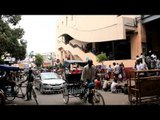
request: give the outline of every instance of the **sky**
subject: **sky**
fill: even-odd
[[[22,39],[27,40],[27,52],[30,53],[32,51],[34,51],[35,54],[38,53],[55,52],[56,46],[56,24],[57,18],[60,16],[54,15],[23,15],[22,14],[21,19],[19,22],[19,26],[24,29],[25,33]]]

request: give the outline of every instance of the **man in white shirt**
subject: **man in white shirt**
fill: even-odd
[[[111,92],[114,93],[116,92],[116,89],[118,85],[117,80],[116,78],[115,78],[112,83],[111,86]]]
[[[81,80],[85,82],[93,82],[95,80],[96,74],[96,69],[94,65],[93,66],[93,61],[92,60],[88,60],[88,64],[85,66],[84,66],[81,77]]]
[[[94,82],[96,75],[96,69],[94,65],[93,67],[93,61],[92,60],[88,60],[88,64],[85,66],[84,67],[82,72],[81,79],[83,82],[84,84],[85,82],[85,88],[87,88],[92,89],[90,88],[95,87]],[[89,94],[88,97],[88,102],[91,103],[92,101],[92,94]],[[83,92],[82,90],[81,97],[79,98],[83,98],[83,97],[85,94],[84,90]]]
[[[113,69],[114,77],[117,78],[118,78],[119,72],[119,65],[114,62],[113,64],[114,68]]]
[[[103,87],[102,87],[104,91],[107,91],[109,88],[110,90],[111,82],[108,80],[104,80]]]

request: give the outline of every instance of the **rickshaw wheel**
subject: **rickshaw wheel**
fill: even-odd
[[[63,100],[65,104],[68,104],[69,100],[69,94],[66,86],[65,88],[64,86],[63,91]]]
[[[93,96],[92,103],[92,105],[105,105],[105,102],[103,96],[101,95],[102,94],[97,91],[96,90]]]
[[[6,93],[6,99],[9,101],[13,101],[15,99],[15,95],[11,93]]]
[[[14,100],[16,96],[15,97],[14,91],[12,94],[12,91],[10,91],[6,90],[5,93],[6,100],[11,101],[13,101]]]
[[[0,92],[0,105],[4,105],[5,103],[5,95],[4,97],[3,93]]]

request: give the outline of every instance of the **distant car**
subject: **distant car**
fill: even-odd
[[[49,91],[49,93],[57,91],[61,91],[65,85],[65,82],[57,73],[53,72],[43,72],[39,74],[40,75],[36,77],[35,82],[35,88],[37,88],[40,92],[40,93],[44,94],[42,93],[48,93]]]

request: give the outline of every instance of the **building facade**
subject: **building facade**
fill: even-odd
[[[160,15],[142,15],[141,19],[142,25],[144,29],[143,37],[144,35],[146,40],[146,46],[145,44],[147,51],[151,50],[154,54],[156,54],[159,59],[160,55]]]
[[[96,55],[101,54],[99,53],[104,53],[106,54],[108,58],[104,63],[106,65],[112,65],[113,62],[119,63],[123,62],[126,67],[133,67],[135,63],[136,57],[136,56],[141,54],[142,52],[146,53],[147,52],[146,25],[143,24],[143,20],[141,15],[67,15],[59,18],[57,22],[57,45],[56,58],[60,59],[62,61],[66,59],[78,59],[84,61],[88,59],[92,59],[95,65],[99,65],[102,64],[97,62]]]
[[[42,66],[45,67],[53,66],[54,64],[54,62],[56,58],[55,52],[50,52],[46,53],[42,53],[43,59],[44,59],[43,64]]]

